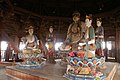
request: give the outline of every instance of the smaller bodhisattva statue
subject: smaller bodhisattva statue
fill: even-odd
[[[49,63],[55,63],[54,59],[55,51],[55,36],[53,32],[53,28],[54,27],[50,26],[49,31],[49,33],[46,39],[47,41],[46,40],[48,47],[47,46],[48,51],[47,60]]]
[[[102,26],[102,19],[101,18],[97,18],[96,23],[98,27],[96,29],[96,34],[95,32],[96,36],[96,54],[99,56],[104,56],[103,48],[104,34],[104,28]]]
[[[85,21],[87,27],[87,31],[86,34],[87,32],[86,45],[87,57],[90,58],[96,57],[95,56],[95,48],[96,50],[95,41],[95,34],[94,29],[92,25],[92,17],[91,13],[88,17],[87,15]]]

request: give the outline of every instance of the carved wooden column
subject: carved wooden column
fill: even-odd
[[[1,42],[2,38],[1,40],[2,36],[2,29],[3,25],[1,19],[0,22],[0,26],[1,24],[0,29],[0,63],[1,61]]]
[[[1,37],[0,39],[0,63],[1,61]]]
[[[5,55],[6,53],[5,60],[5,61],[9,61],[10,49],[10,44],[8,44],[8,45]]]
[[[120,64],[120,28],[116,28],[116,56],[117,62],[119,62]]]

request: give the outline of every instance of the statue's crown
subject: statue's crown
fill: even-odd
[[[98,21],[102,22],[102,18],[97,18],[96,21]]]
[[[92,14],[88,14],[90,15],[86,15],[86,19],[92,19]]]

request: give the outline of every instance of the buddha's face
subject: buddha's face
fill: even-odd
[[[81,18],[78,16],[73,16],[73,21],[76,22]]]
[[[86,26],[89,27],[91,26],[92,20],[88,19],[86,19],[85,22]]]
[[[53,28],[51,26],[49,29],[50,33],[54,32],[53,31]]]
[[[97,25],[98,27],[101,26],[102,22],[98,21],[97,20]]]
[[[33,35],[33,29],[30,29],[28,30],[30,35]]]

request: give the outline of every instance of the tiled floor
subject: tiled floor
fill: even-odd
[[[48,75],[44,75],[43,72],[46,73],[48,73],[47,69],[48,70],[47,68],[53,65],[51,64],[47,64],[45,68],[44,66],[44,70],[43,68],[41,73],[43,74],[41,75],[49,78],[52,78],[53,77],[49,74],[52,74],[56,76],[58,78],[53,80],[62,80],[60,79],[65,80],[67,79],[64,78],[59,76],[61,76],[64,75],[60,73],[64,73],[65,69],[64,67],[66,66],[59,67],[58,63],[57,65],[56,63],[55,66],[50,69],[49,68],[50,72]],[[0,80],[16,80],[14,79],[13,79],[5,75],[6,74],[5,71],[5,67],[4,66],[0,66]],[[120,78],[120,64],[118,64],[118,68],[114,78],[112,79],[115,80],[119,80]],[[57,68],[58,68],[58,71],[55,71],[52,69]],[[35,71],[37,70],[32,70]],[[36,74],[38,73],[37,71]],[[57,74],[59,75],[56,75]],[[50,80],[51,80],[52,79],[50,79]]]
[[[0,63],[0,80],[15,80],[11,78],[12,77],[6,76],[6,70],[5,72],[6,66],[12,66],[14,64],[12,63],[7,62],[3,63]]]
[[[21,73],[21,71],[25,73],[31,74],[35,76],[40,76],[38,77],[44,78],[50,80],[57,80],[55,79],[60,80],[65,80],[67,79],[63,77],[64,74],[66,70],[66,66],[61,66],[57,63],[55,64],[51,64],[47,63],[44,67],[37,69],[28,69],[16,67],[7,67],[9,70],[9,68],[15,70],[20,71]],[[14,72],[13,71],[13,73],[14,73]],[[20,74],[20,73],[19,72],[19,74]]]
[[[120,80],[120,62],[118,65],[118,68],[113,79],[114,80]]]
[[[0,67],[0,80],[13,80],[13,79],[7,76],[6,75],[5,71],[5,67]]]

